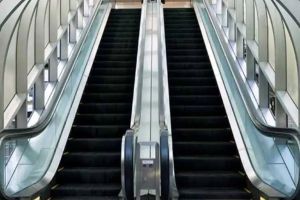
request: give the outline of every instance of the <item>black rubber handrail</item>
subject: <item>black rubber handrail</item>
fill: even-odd
[[[135,142],[134,131],[131,129],[129,129],[124,136],[124,145],[122,150],[124,160],[122,161],[123,169],[122,179],[124,198],[127,200],[133,200],[134,198],[134,146]]]
[[[161,131],[160,138],[160,159],[161,167],[160,165],[161,183],[161,199],[164,200],[169,200],[170,196],[170,177],[169,150],[169,143],[168,141],[169,137],[168,130],[165,129]]]

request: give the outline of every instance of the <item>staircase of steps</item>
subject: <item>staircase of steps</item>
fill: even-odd
[[[113,9],[110,14],[90,75],[81,100],[59,169],[56,174],[55,181],[55,186],[52,187],[51,195],[51,199],[72,200],[83,199],[87,200],[100,199],[110,200],[111,199],[118,199],[118,195],[121,189],[121,170],[120,166],[121,154],[121,138],[130,125],[131,110],[138,43],[140,19],[140,9]]]
[[[176,181],[179,192],[179,199],[251,199],[252,195],[247,191],[247,179],[244,173],[223,104],[210,62],[207,53],[198,24],[196,16],[193,9],[164,9],[165,21],[166,41],[170,94],[170,103],[172,123],[174,158],[175,165]]]

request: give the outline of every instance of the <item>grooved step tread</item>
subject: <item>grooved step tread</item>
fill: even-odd
[[[173,149],[175,169],[176,182],[179,193],[179,199],[228,199],[250,199],[253,197],[243,188],[246,188],[247,178],[242,175],[243,169],[234,140],[219,91],[200,30],[196,16],[193,9],[164,9],[166,42],[168,69],[168,76],[170,96],[170,105],[172,128]]]
[[[55,178],[55,187],[52,188],[51,195],[52,199],[68,200],[85,199],[87,200],[102,199],[110,200],[117,199],[121,189],[121,139],[130,125],[131,109],[135,75],[136,60],[138,41],[141,9],[112,9],[103,35],[85,88],[81,100],[61,162]]]

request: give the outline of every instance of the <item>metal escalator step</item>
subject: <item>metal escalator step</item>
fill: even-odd
[[[84,103],[86,104],[81,103],[79,106],[77,113],[82,114],[103,114],[107,113],[116,114],[130,114],[131,112],[131,104],[129,103]]]
[[[57,173],[57,181],[61,183],[62,184],[71,184],[69,183],[78,184],[97,184],[95,183],[102,184],[113,183],[118,184],[120,180],[121,175],[121,171],[120,167],[111,168],[89,167],[81,167],[79,168],[66,168],[58,172]]]
[[[199,188],[192,188],[182,189],[180,190],[181,198],[182,199],[187,198],[192,199],[190,198],[199,199],[222,199],[226,200],[237,199],[241,200],[244,199],[250,199],[251,195],[242,188],[226,187],[222,187],[224,188],[204,188],[199,190]]]
[[[118,195],[121,189],[121,138],[130,125],[131,110],[134,82],[139,29],[140,9],[121,10],[112,9],[110,16],[97,52],[95,60],[85,88],[82,97],[71,131],[60,166],[55,178],[56,187],[51,190],[51,199],[71,200],[82,199],[90,200],[99,199],[118,199]]]
[[[86,196],[81,196],[82,199],[86,199],[90,197],[91,198],[93,198],[93,196],[112,196],[119,192],[121,188],[120,189],[120,185],[116,184],[66,184],[56,188],[56,189],[52,191],[54,195],[59,196],[63,194],[64,195],[71,196],[80,195],[84,195]]]
[[[88,151],[90,152],[72,152],[67,154],[63,156],[63,158],[61,162],[61,166],[68,168],[75,167],[102,167],[102,168],[106,167],[110,168],[111,167],[119,166],[121,163],[121,153],[119,152],[100,152],[96,151],[94,152]]]
[[[195,187],[193,186],[202,187],[238,187],[238,188],[246,184],[244,177],[237,172],[236,173],[232,172],[222,171],[218,172],[204,171],[192,171],[188,172],[181,172],[177,173],[176,179],[176,183],[180,186],[188,187]]]
[[[179,199],[251,199],[253,196],[244,190],[247,186],[247,179],[243,174],[243,169],[226,114],[223,103],[206,50],[196,17],[193,9],[164,9],[165,21],[165,28],[169,83],[170,101],[173,147],[176,183],[179,191]]]
[[[73,125],[71,133],[71,137],[82,138],[109,138],[122,137],[122,136],[128,127],[128,125],[97,125],[93,126],[89,125]]]

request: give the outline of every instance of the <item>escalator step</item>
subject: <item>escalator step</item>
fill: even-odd
[[[179,193],[179,199],[220,199],[251,199],[252,195],[245,190],[247,186],[247,179],[244,175],[243,169],[225,110],[209,59],[196,16],[193,9],[164,9],[168,73],[173,146],[176,182]]]
[[[117,61],[115,62],[110,63],[114,65],[111,66],[111,68],[106,67],[100,68],[92,68],[92,70],[91,72],[93,76],[96,75],[106,75],[110,76],[114,75],[118,76],[125,75],[134,74],[135,70],[134,68],[130,67],[131,68],[116,67],[114,66],[121,65],[122,63],[121,63]],[[127,63],[123,63],[123,64],[125,64]]]
[[[68,141],[68,144],[66,148],[66,151],[73,152],[119,152],[119,147],[121,144],[121,138],[73,138]]]
[[[70,153],[64,154],[61,165],[65,167],[110,167],[119,166],[121,161],[120,158],[120,152],[106,152],[102,153],[96,152],[74,152]]]
[[[103,61],[101,62],[95,62],[94,65],[96,67],[106,67],[110,66],[116,67],[117,64],[118,66],[119,67],[121,67],[119,63],[119,66],[118,64],[121,60],[123,64],[122,67],[135,67],[135,63],[134,61],[128,62],[129,61],[125,62],[124,60],[132,60],[133,57],[134,59],[136,55],[132,54],[97,54],[96,57],[96,61],[99,60]]]
[[[195,142],[191,141],[185,142],[187,141],[181,142],[177,142],[177,141],[173,143],[174,147],[174,154],[177,156],[199,156],[203,155],[218,156],[224,156],[237,155],[236,148],[235,144],[230,142],[203,142],[197,141]],[[192,148],[192,153],[191,151]]]
[[[170,87],[170,92],[171,94],[186,95],[192,95],[196,93],[200,94],[201,95],[218,95],[219,93],[218,87],[216,86],[181,86],[174,86]]]
[[[120,187],[117,183],[116,185],[110,184],[83,184],[85,185],[79,184],[65,184],[57,189],[53,194],[58,196],[62,194],[65,195],[74,195],[79,194],[77,195],[96,196],[112,196],[119,192],[121,188]],[[83,199],[86,199],[86,197],[83,197]]]
[[[99,138],[97,137],[106,138],[110,138],[121,137],[124,133],[128,127],[128,125],[98,125],[94,126],[86,125],[75,125],[72,127],[71,136],[71,137],[82,138]]]
[[[98,75],[100,76],[95,75],[95,76],[89,78],[88,83],[95,84],[105,84],[109,83],[114,84],[132,84],[133,86],[134,80],[134,76],[127,75],[121,76],[108,76]]]
[[[115,125],[113,124],[125,125],[130,123],[129,118],[130,120],[130,114],[109,114],[105,113],[107,114],[77,114],[75,119],[74,124],[79,125],[101,125],[99,124],[108,125]]]
[[[220,141],[227,142],[233,140],[233,138],[230,127],[226,129],[222,128],[211,128],[207,129],[201,128],[202,129],[196,128],[177,128],[172,130],[173,134],[173,137],[174,141],[204,141],[208,141],[206,142],[215,141],[217,137],[219,142]]]
[[[208,77],[198,78],[188,77],[190,78],[180,77],[169,77],[169,85],[188,86],[194,85],[211,86],[216,86],[216,82],[214,78]],[[167,66],[170,68],[170,65]]]
[[[84,93],[82,100],[83,103],[131,103],[132,101],[132,94],[124,93],[106,93],[102,94],[96,93]]]
[[[213,71],[210,69],[179,69],[181,70],[174,69],[170,69],[169,72],[169,76],[174,77],[184,77],[182,76],[189,77],[206,77],[213,76]]]
[[[70,195],[70,196],[59,197],[51,198],[51,200],[53,199],[54,200],[84,200],[82,199],[87,200],[99,200],[99,196],[94,196],[96,195],[90,196],[81,196],[77,195],[79,196]],[[118,199],[120,198],[115,195],[111,196],[101,196],[100,200],[101,199],[106,200],[120,200]],[[57,194],[54,196],[61,196],[61,194]]]
[[[182,198],[195,199],[238,199],[240,200],[245,199],[249,199],[251,198],[251,194],[250,194],[244,190],[238,190],[235,188],[226,187],[222,188],[205,188],[201,189],[197,188],[191,188],[179,190]]]
[[[232,173],[225,171],[226,172],[220,171],[222,172],[201,171],[191,171],[187,172],[181,172],[177,173],[176,178],[176,182],[179,186],[190,187],[196,186],[199,187],[222,187],[226,186],[227,187],[240,187],[241,185],[245,185],[245,181],[244,177],[240,174],[236,172],[237,173]]]
[[[96,167],[98,168],[88,167],[81,167],[79,168],[72,168],[64,169],[60,171],[57,172],[57,181],[62,184],[65,183],[81,183],[85,184],[90,183],[108,184],[113,183],[118,183],[120,180],[121,175],[121,171],[120,167],[112,168],[104,168]]]
[[[129,103],[101,103],[103,104],[97,103],[94,103],[90,104],[80,104],[77,113],[82,114],[86,114],[91,113],[89,114],[106,113],[116,113],[114,114],[126,113],[130,114],[131,110],[131,104]]]
[[[189,157],[185,156],[181,157],[179,156],[175,158],[175,162],[176,162],[178,167],[176,169],[177,172],[191,170],[198,171],[196,170],[213,171],[218,171],[222,170],[223,171],[227,170],[230,171],[234,170],[238,171],[241,167],[241,165],[240,161],[238,157],[226,156],[219,157],[201,156],[193,156]]]
[[[55,179],[55,187],[52,188],[51,195],[51,199],[70,200],[89,200],[104,199],[108,200],[119,199],[118,196],[121,190],[121,143],[122,137],[130,126],[130,122],[134,84],[138,41],[141,9],[112,9],[105,29],[86,85],[77,112]]]
[[[204,95],[191,95],[187,96],[181,95],[171,95],[170,101],[171,103],[171,105],[206,105],[204,106],[211,105],[222,105],[222,100],[220,96]]]
[[[99,92],[104,93],[116,92],[125,91],[131,93],[133,89],[132,84],[87,84],[86,87],[85,91],[88,92],[95,93]]]
[[[171,111],[172,116],[176,117],[177,116],[213,116],[218,115],[222,116],[226,115],[225,110],[223,106],[192,106],[194,105],[186,106],[174,106],[176,105],[172,106]]]

